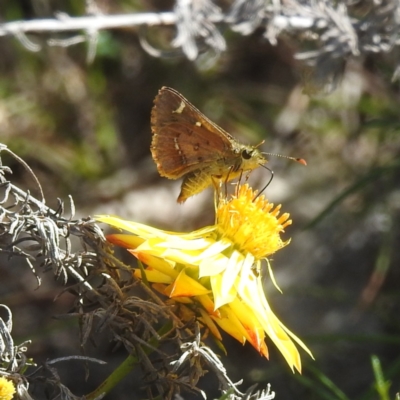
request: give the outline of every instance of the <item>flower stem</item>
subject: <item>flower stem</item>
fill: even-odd
[[[93,400],[104,397],[104,395],[109,393],[114,387],[132,371],[140,362],[139,358],[136,355],[130,354],[94,391],[85,396],[85,400]],[[151,353],[154,347],[158,347],[160,341],[154,337],[148,342],[150,346],[143,349],[143,351],[146,355]],[[171,323],[167,322],[158,332],[159,336],[162,337],[163,335],[171,330]]]

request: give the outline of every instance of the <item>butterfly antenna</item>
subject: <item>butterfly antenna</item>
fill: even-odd
[[[274,171],[268,167],[262,164],[260,164],[260,166],[266,169],[270,172],[271,176],[268,182],[267,183],[258,194],[254,197],[253,201],[255,201],[265,190],[270,184],[272,182],[274,175]]]
[[[272,156],[284,158],[295,161],[301,164],[306,166],[307,164],[307,162],[302,158],[297,158],[284,155],[273,153],[269,153],[263,152],[261,153],[267,155]]]
[[[284,158],[295,161],[301,164],[306,166],[307,162],[303,159],[301,158],[297,158],[279,154],[262,152],[262,154],[278,157]],[[270,184],[272,182],[274,175],[274,171],[268,167],[262,164],[260,164],[260,166],[266,169],[270,172],[271,176],[268,182],[267,183],[258,194],[254,197],[253,201],[255,201],[265,190]],[[259,143],[262,144],[263,142]]]

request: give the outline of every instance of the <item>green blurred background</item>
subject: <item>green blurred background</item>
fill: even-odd
[[[175,202],[181,182],[160,178],[150,154],[150,113],[153,99],[161,86],[171,86],[179,91],[210,118],[243,142],[256,145],[263,140],[262,151],[306,158],[308,167],[277,157],[269,157],[269,165],[276,175],[264,194],[292,216],[293,226],[288,228],[285,238],[292,237],[292,243],[273,258],[272,265],[283,295],[266,281],[267,296],[282,322],[304,340],[315,355],[315,362],[303,353],[304,372],[302,376],[292,375],[281,355],[271,346],[270,361],[263,359],[249,346],[242,346],[226,337],[229,358],[221,357],[233,381],[244,379],[243,389],[257,382],[262,387],[269,383],[280,399],[377,399],[371,360],[373,353],[378,356],[387,379],[392,380],[391,399],[399,389],[400,357],[399,279],[400,155],[399,83],[390,81],[395,64],[389,56],[376,55],[348,62],[338,85],[330,94],[312,88],[305,66],[294,60],[294,53],[300,50],[302,41],[288,36],[272,47],[258,31],[247,37],[228,31],[224,32],[228,48],[210,67],[204,58],[192,63],[182,55],[155,59],[141,48],[137,28],[101,31],[94,63],[86,63],[88,47],[85,43],[66,48],[46,46],[47,37],[68,38],[71,34],[29,34],[28,38],[43,47],[37,52],[30,52],[14,37],[0,37],[0,140],[27,162],[41,180],[49,207],[56,207],[58,197],[66,200],[69,193],[75,199],[78,217],[101,213],[114,214],[165,229],[188,231],[214,222],[213,198],[211,189],[179,205]],[[29,356],[39,363],[51,358],[79,353],[76,321],[53,320],[51,316],[67,313],[72,304],[72,295],[65,294],[53,302],[61,287],[49,274],[43,277],[43,284],[37,291],[35,279],[25,266],[1,261],[0,300],[14,312],[14,336],[17,341],[29,338],[33,340]],[[77,362],[60,368],[61,379],[78,395],[91,391],[124,357],[124,351],[117,352],[102,335],[88,351],[90,355],[109,361],[109,366],[94,367],[88,383],[84,383],[84,367]],[[52,17],[57,10],[72,16],[84,15],[83,1],[19,0],[0,3],[1,22]],[[145,2],[103,0],[97,4],[106,15],[171,9],[172,3],[160,1]],[[13,170],[13,182],[37,195],[34,183],[13,159],[3,159]],[[134,394],[135,383],[129,379],[108,398],[128,399],[144,397],[143,393]],[[260,168],[251,175],[250,181],[254,187],[262,188],[271,176]],[[153,28],[146,33],[158,40],[174,36],[173,28]],[[201,383],[211,398],[219,395],[214,382],[206,379]]]

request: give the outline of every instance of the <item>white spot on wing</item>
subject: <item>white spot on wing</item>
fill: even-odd
[[[181,154],[180,147],[178,143],[178,138],[175,137],[174,140],[174,145],[175,149],[180,153],[178,154]]]
[[[176,110],[173,111],[173,113],[181,114],[185,107],[185,104],[182,100],[179,106]]]

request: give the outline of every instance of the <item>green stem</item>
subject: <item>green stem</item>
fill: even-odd
[[[138,365],[140,361],[136,355],[130,354],[93,392],[92,392],[85,396],[85,400],[94,400],[104,394],[108,393],[123,379]],[[147,347],[143,349],[144,353],[149,354],[154,350],[152,349],[159,346],[160,342],[157,338],[153,337],[149,342],[151,347]],[[159,336],[161,337],[165,334],[170,331],[172,326],[170,322],[162,327],[158,332]]]
[[[86,400],[93,400],[105,393],[108,393],[130,372],[131,372],[138,363],[138,358],[130,354],[106,379],[106,380],[101,383],[96,389],[85,397]]]

